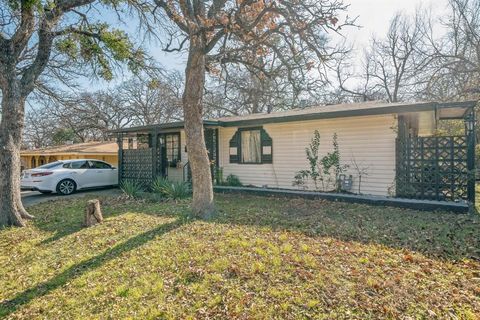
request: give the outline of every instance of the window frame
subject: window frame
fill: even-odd
[[[263,159],[263,150],[262,135],[262,131],[263,127],[244,127],[242,128],[238,128],[237,131],[239,132],[238,141],[237,152],[239,159],[238,164],[255,165],[264,164]],[[243,159],[242,152],[242,132],[246,132],[244,131],[259,131],[260,135],[260,161],[258,162],[245,162],[241,159]]]
[[[170,167],[176,167],[178,162],[181,162],[181,133],[179,132],[171,132],[167,133],[164,133],[163,135],[165,147],[165,158],[168,163],[169,168]],[[168,160],[168,149],[167,136],[177,136],[178,138],[177,158],[176,161],[172,161]]]

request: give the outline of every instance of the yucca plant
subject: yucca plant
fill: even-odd
[[[153,182],[151,188],[153,192],[159,194],[163,196],[166,196],[165,190],[167,189],[169,184],[170,184],[170,181],[162,177],[157,177]]]
[[[135,181],[129,180],[125,180],[121,182],[120,187],[120,188],[124,194],[128,196],[130,198],[137,199],[143,191],[141,184]]]
[[[160,194],[165,197],[175,199],[181,199],[190,196],[191,192],[190,185],[184,182],[173,182],[168,180],[164,178],[158,177],[152,184],[152,190],[156,193]]]

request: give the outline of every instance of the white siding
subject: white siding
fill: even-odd
[[[354,176],[354,185],[352,191],[358,191],[358,179],[352,165],[353,157],[361,167],[368,167],[368,176],[362,177],[361,192],[365,194],[382,195],[387,195],[389,187],[393,186],[395,173],[395,154],[396,120],[393,115],[381,115],[379,116],[372,116],[303,121],[273,124],[267,124],[263,126],[273,140],[273,164],[229,164],[229,141],[238,128],[219,128],[220,165],[224,169],[224,178],[229,174],[236,174],[244,185],[249,185],[285,188],[297,188],[292,186],[295,173],[300,170],[308,169],[308,164],[305,153],[305,149],[309,144],[316,129],[320,132],[321,138],[319,155],[322,157],[332,150],[332,135],[337,133],[342,165],[346,164],[350,166],[346,173]]]

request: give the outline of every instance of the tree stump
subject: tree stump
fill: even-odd
[[[100,202],[97,198],[93,200],[89,200],[86,207],[84,225],[85,227],[89,227],[94,225],[103,221],[103,218],[100,206]]]

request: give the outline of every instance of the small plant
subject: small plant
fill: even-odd
[[[353,170],[357,173],[358,179],[358,194],[361,194],[361,189],[362,177],[367,176],[368,176],[368,173],[369,167],[365,167],[361,164],[363,163],[358,163],[353,155],[352,154],[352,159],[351,161],[353,165]]]
[[[314,130],[314,135],[309,146],[305,150],[306,156],[309,163],[309,169],[299,171],[295,174],[294,179],[292,185],[301,187],[304,189],[308,188],[307,184],[308,178],[312,180],[316,189],[318,189],[318,183],[322,178],[320,172],[319,154],[320,138],[320,134],[318,130]]]
[[[140,195],[143,191],[141,184],[135,181],[131,180],[125,180],[121,182],[120,187],[120,188],[125,195],[129,198],[134,199],[138,199]]]
[[[328,190],[330,189],[330,185],[333,184],[333,189],[339,192],[341,187],[339,182],[339,178],[341,174],[342,174],[347,170],[349,166],[340,164],[340,154],[338,142],[338,138],[335,132],[332,139],[333,148],[333,152],[330,152],[320,160],[323,168],[323,175],[327,177],[326,181]]]
[[[225,185],[230,186],[242,186],[242,184],[238,176],[231,174],[229,174],[226,179],[226,181]]]
[[[304,189],[308,188],[307,183],[310,178],[316,190],[320,190],[320,184],[323,191],[331,190],[333,185],[334,190],[339,191],[340,187],[339,178],[340,174],[344,173],[348,167],[348,165],[340,165],[340,154],[336,132],[333,136],[333,152],[326,153],[328,154],[320,159],[319,155],[320,137],[318,130],[314,130],[314,135],[309,146],[305,150],[305,151],[309,165],[309,169],[296,172],[292,186],[298,186]]]
[[[187,197],[191,195],[191,190],[190,185],[184,182],[173,182],[168,180],[164,178],[158,177],[152,184],[152,190],[157,193],[167,198],[175,199],[182,199]]]
[[[164,196],[165,194],[164,190],[168,188],[168,186],[170,183],[168,180],[162,177],[157,177],[153,182],[151,186],[151,188],[153,192],[161,195]]]

